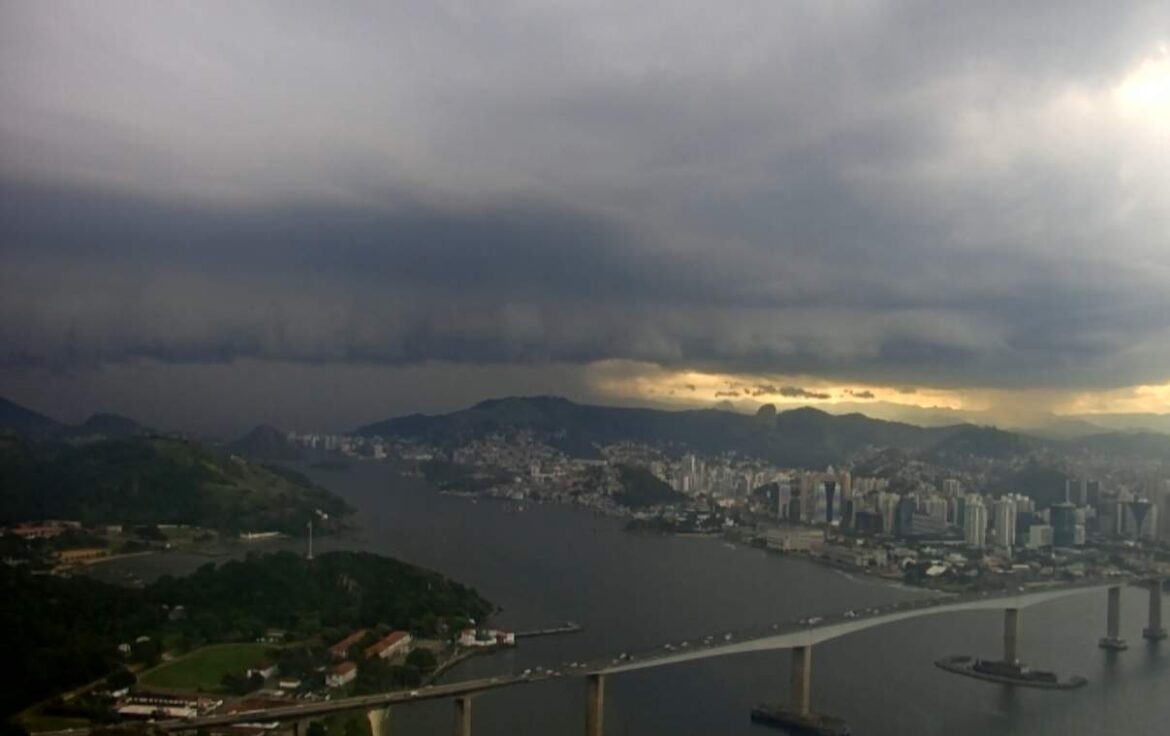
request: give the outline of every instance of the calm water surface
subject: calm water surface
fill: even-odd
[[[442,572],[472,586],[504,609],[495,622],[507,628],[532,628],[573,620],[586,626],[582,634],[526,640],[515,650],[469,661],[447,674],[447,679],[463,679],[650,647],[827,612],[891,602],[917,593],[857,579],[815,565],[716,540],[633,535],[622,531],[621,523],[576,507],[528,504],[521,513],[514,504],[440,496],[417,480],[397,477],[389,466],[367,463],[342,471],[308,471],[314,480],[336,491],[356,508],[356,534],[320,542],[319,548],[361,548],[392,555]],[[989,611],[946,614],[872,629],[816,646],[813,665],[813,707],[846,718],[859,736],[1169,734],[1170,725],[1170,642],[1151,648],[1140,637],[1146,609],[1146,592],[1126,589],[1123,601],[1123,632],[1133,648],[1117,655],[1100,651],[1095,644],[1104,629],[1105,594],[1090,594],[1023,610],[1021,655],[1033,665],[1090,678],[1087,687],[1071,692],[1017,690],[942,673],[931,662],[948,653],[998,654],[1003,616]],[[741,734],[759,736],[780,732],[749,723],[748,709],[757,702],[786,700],[788,653],[766,651],[625,674],[607,678],[605,728],[608,735]],[[474,700],[474,732],[479,736],[579,734],[583,731],[584,687],[582,679],[565,679],[488,694]],[[396,708],[391,717],[395,736],[450,732],[451,704],[439,701]],[[123,561],[122,566],[149,577],[157,566],[185,564],[173,555]]]

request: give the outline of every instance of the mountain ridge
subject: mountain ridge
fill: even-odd
[[[715,409],[692,409],[675,411],[630,407],[613,407],[576,403],[562,397],[535,396],[488,399],[461,411],[438,415],[413,414],[366,425],[355,430],[356,435],[413,437],[442,444],[497,432],[525,430],[540,433],[548,444],[573,456],[596,457],[596,445],[625,440],[661,443],[708,452],[741,451],[786,465],[814,467],[840,462],[847,455],[868,445],[880,446],[891,445],[919,451],[957,430],[953,427],[929,428],[871,418],[860,414],[834,415],[813,407],[802,407],[770,415],[766,412],[749,415]]]
[[[775,413],[763,408],[753,415],[712,408],[674,410],[580,404],[559,396],[513,396],[483,400],[467,408],[443,414],[411,414],[365,425],[354,430],[353,435],[415,438],[443,446],[499,432],[531,431],[551,446],[575,457],[599,457],[597,446],[624,440],[663,444],[685,450],[712,453],[737,451],[791,467],[820,467],[841,462],[866,447],[897,449],[925,459],[946,460],[966,455],[998,459],[1024,455],[1043,446],[1071,452],[1103,452],[1170,459],[1170,436],[1154,432],[1102,432],[1071,437],[1044,436],[965,422],[935,427],[874,418],[861,413],[831,414],[810,405]]]

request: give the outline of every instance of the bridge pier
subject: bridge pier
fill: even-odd
[[[602,736],[603,730],[604,698],[604,674],[588,674],[586,678],[586,703],[585,732],[586,736]]]
[[[370,727],[371,736],[390,736],[390,706],[385,706],[369,710],[366,714]],[[299,723],[297,728],[294,732],[295,736],[300,736]]]
[[[1128,646],[1126,642],[1120,635],[1121,586],[1112,586],[1107,589],[1108,596],[1107,601],[1107,627],[1106,636],[1099,640],[1100,648],[1116,651],[1126,650]]]
[[[812,650],[810,646],[797,646],[792,649],[792,654],[790,674],[790,707],[802,716],[810,714],[811,678]]]
[[[1005,608],[1003,639],[1004,639],[1004,653],[1003,658],[1006,663],[1018,663],[1019,614],[1019,609],[1015,608]]]
[[[1157,641],[1167,637],[1167,632],[1162,623],[1162,581],[1158,579],[1151,582],[1149,589],[1149,612],[1148,625],[1143,631],[1143,637],[1152,641]]]
[[[455,699],[453,736],[471,736],[471,696],[460,696]]]

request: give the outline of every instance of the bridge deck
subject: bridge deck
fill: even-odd
[[[790,627],[775,634],[704,646],[691,646],[684,650],[661,651],[598,667],[590,671],[602,674],[612,674],[748,652],[809,646],[870,628],[919,617],[960,611],[1017,608],[1024,608],[1057,599],[1123,584],[1119,581],[1022,592],[1004,596],[968,598],[948,602],[944,599],[933,599],[901,605],[875,614],[867,615],[863,612],[852,618],[836,616],[823,620],[812,626]]]

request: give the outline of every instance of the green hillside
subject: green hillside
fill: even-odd
[[[235,457],[222,455],[194,441],[159,437],[135,437],[105,440],[81,445],[33,442],[9,435],[0,438],[0,523],[52,518],[75,519],[88,524],[189,524],[227,531],[274,530],[301,535],[310,516],[321,520],[318,510],[331,517],[321,525],[329,525],[348,510],[343,501],[297,473],[280,468],[254,464]]]
[[[35,574],[24,568],[0,565],[0,597],[21,604],[0,607],[0,640],[9,668],[17,674],[0,693],[0,719],[52,694],[100,678],[126,665],[159,663],[161,641],[180,653],[190,647],[228,642],[241,645],[200,652],[181,666],[146,676],[146,683],[168,686],[218,686],[223,668],[246,667],[248,659],[266,648],[253,642],[269,628],[280,628],[294,641],[332,642],[357,628],[394,627],[428,638],[463,627],[470,618],[482,622],[496,609],[473,589],[434,572],[387,557],[357,552],[329,552],[309,561],[296,554],[283,552],[204,566],[186,578],[163,577],[142,589],[121,588],[79,576],[67,578]],[[119,643],[136,642],[128,659],[117,652]],[[168,614],[181,605],[186,615],[176,617]]]

